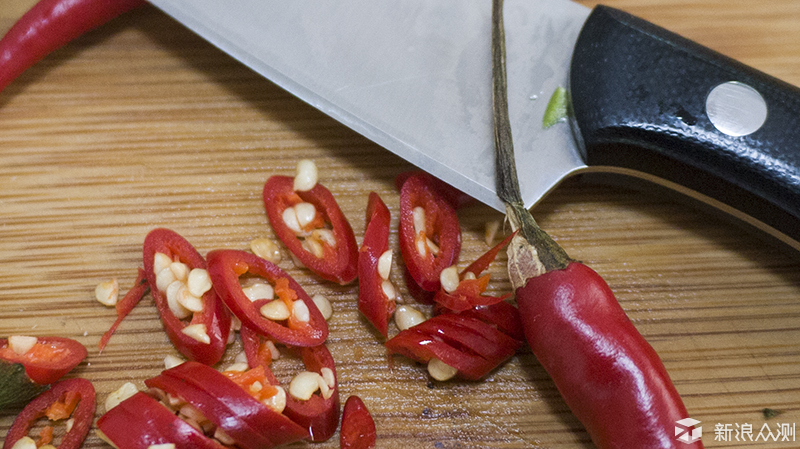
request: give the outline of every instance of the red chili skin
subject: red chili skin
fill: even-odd
[[[309,436],[304,428],[293,422],[290,418],[267,407],[223,374],[208,366],[191,362],[186,362],[144,382],[149,388],[157,388],[181,398],[193,405],[208,419],[228,434],[236,443],[238,447],[245,449],[260,449],[274,447],[302,440]]]
[[[380,256],[389,249],[390,219],[390,213],[385,204],[375,192],[370,192],[368,201],[366,226],[363,241],[358,258],[358,266],[359,290],[358,309],[376,329],[386,338],[388,333],[388,321],[395,309],[396,305],[394,298],[388,298],[382,288],[383,280],[378,272],[378,264]]]
[[[34,382],[40,385],[47,385],[57,381],[83,361],[88,355],[87,349],[80,343],[72,339],[60,337],[37,337],[37,345],[25,354],[19,355],[9,348],[7,339],[0,339],[0,360],[6,361],[10,363],[19,363],[23,365],[27,376]]]
[[[146,273],[143,269],[139,269],[137,278],[134,283],[134,285],[126,294],[123,298],[118,301],[115,307],[117,314],[117,318],[107,332],[102,336],[98,345],[99,349],[99,353],[101,353],[116,330],[121,323],[139,302],[142,298],[149,290],[149,284],[147,281]]]
[[[138,392],[104,414],[97,422],[98,429],[120,449],[148,449],[150,445],[171,443],[175,444],[176,449],[224,449],[224,446],[209,438],[174,414],[157,400],[143,392]]]
[[[345,403],[342,415],[342,421],[340,433],[340,449],[371,449],[375,447],[376,443],[376,429],[374,421],[369,411],[361,399],[354,395],[349,397]]]
[[[480,319],[455,313],[448,313],[435,316],[411,328],[402,331],[384,344],[390,353],[396,353],[424,363],[435,357],[459,371],[457,375],[468,380],[478,380],[512,356],[523,342],[513,338],[502,332],[492,325]]]
[[[341,284],[346,284],[355,280],[357,273],[358,248],[352,228],[330,191],[318,182],[310,191],[293,191],[293,178],[286,176],[272,176],[266,182],[263,191],[263,197],[267,216],[276,235],[292,254],[296,257],[309,269],[324,279]],[[283,211],[301,202],[305,202],[314,205],[318,215],[332,231],[336,242],[335,248],[323,243],[323,257],[319,258],[302,247],[302,242],[283,221]]]
[[[264,368],[265,376],[272,385],[279,385],[279,381],[274,375],[269,367],[272,360],[271,354],[266,357],[263,354],[262,343],[267,339],[245,324],[241,326],[240,333],[240,337],[242,341],[243,350],[246,356],[248,365],[251,369],[260,366]]]
[[[517,289],[516,296],[526,337],[533,352],[555,383],[566,403],[586,428],[597,448],[703,448],[703,443],[685,444],[676,440],[674,434],[675,422],[689,416],[659,357],[632,324],[603,279],[590,268],[572,261],[564,270],[554,270],[528,280],[524,286]]]
[[[423,291],[434,292],[440,289],[439,277],[442,270],[454,264],[457,260],[461,247],[461,233],[455,209],[449,200],[444,197],[438,183],[433,183],[429,174],[416,173],[409,176],[402,184],[400,193],[399,242],[401,253],[409,275]],[[425,211],[426,236],[439,247],[439,254],[435,257],[430,250],[423,257],[417,249],[416,241],[418,236],[414,228],[413,209],[421,206]]]
[[[202,312],[193,313],[191,324],[204,324],[211,341],[208,345],[180,332],[187,324],[175,316],[169,307],[165,293],[158,290],[156,282],[157,273],[154,272],[154,258],[157,251],[164,254],[187,265],[192,269],[198,268],[207,269],[206,261],[188,241],[173,231],[162,228],[151,230],[145,238],[143,252],[144,269],[150,290],[168,337],[173,344],[187,359],[210,365],[217,363],[221,358],[226,348],[231,326],[230,314],[213,288],[205,293],[202,298],[204,305]]]
[[[397,175],[395,179],[395,186],[398,191],[402,190],[402,186],[409,177],[416,176],[426,178],[425,182],[438,190],[440,196],[447,200],[456,210],[475,201],[472,197],[464,193],[450,185],[431,175],[422,171],[408,171]]]
[[[74,420],[72,428],[62,438],[59,449],[79,449],[86,437],[91,427],[96,407],[95,392],[93,385],[87,380],[79,378],[61,380],[32,401],[22,410],[13,423],[6,436],[3,449],[10,449],[20,439],[26,436],[38,419],[44,416],[48,407],[52,404],[60,400],[62,396],[68,392],[77,392],[81,399],[71,416]]]
[[[0,41],[0,92],[28,68],[53,51],[61,47],[74,39],[124,13],[146,3],[142,0],[41,0],[36,4],[17,21]]]
[[[471,309],[459,312],[455,312],[438,305],[434,309],[434,315],[446,313],[456,313],[461,316],[474,318],[493,326],[500,331],[516,340],[523,341],[525,337],[518,309],[505,301],[486,306],[478,306]]]
[[[328,335],[327,323],[315,304],[298,283],[288,274],[273,263],[247,252],[235,250],[213,250],[207,256],[210,276],[215,289],[233,314],[239,318],[243,324],[276,342],[291,346],[316,346],[324,343]],[[298,299],[305,303],[310,313],[310,322],[301,325],[290,319],[287,324],[270,320],[260,315],[260,306],[263,302],[251,302],[245,294],[239,282],[239,277],[248,273],[267,279],[271,284],[280,278],[288,279],[290,288],[296,293]]]
[[[316,393],[307,401],[297,400],[287,393],[287,403],[283,413],[302,427],[306,428],[310,436],[310,440],[316,442],[326,441],[334,435],[339,424],[340,412],[340,405],[339,392],[334,360],[327,346],[320,345],[315,347],[297,348],[300,352],[300,356],[307,371],[319,373],[323,367],[327,367],[333,372],[335,381],[332,394],[327,400]]]

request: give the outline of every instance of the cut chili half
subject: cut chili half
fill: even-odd
[[[501,242],[490,249],[459,274],[459,281],[457,287],[452,291],[448,292],[442,287],[434,297],[434,302],[454,311],[464,311],[479,306],[485,306],[498,303],[510,297],[511,293],[499,296],[483,295],[488,286],[490,278],[489,274],[481,276],[498,254],[511,240],[515,234],[510,234]]]
[[[143,392],[138,392],[107,412],[97,421],[98,433],[106,441],[112,443],[119,449],[148,449],[151,445],[166,444],[174,444],[176,449],[223,449],[223,446],[180,418],[156,399]]]
[[[149,232],[145,239],[143,251],[143,259],[144,269],[151,293],[158,310],[167,335],[173,344],[187,359],[210,365],[217,364],[225,350],[231,326],[230,314],[209,282],[205,291],[201,294],[192,293],[193,288],[191,284],[194,271],[199,274],[207,270],[206,261],[187,240],[175,232],[167,229],[159,228]]]
[[[442,270],[454,264],[457,260],[461,247],[461,234],[458,218],[454,207],[442,194],[439,186],[431,181],[431,176],[421,173],[416,173],[409,176],[402,184],[400,194],[399,241],[401,253],[409,275],[422,290],[434,292],[440,289],[440,274]]]
[[[3,449],[10,449],[17,441],[26,436],[38,419],[47,416],[52,420],[60,420],[72,417],[72,426],[61,438],[58,449],[79,449],[86,437],[91,427],[96,407],[95,390],[90,381],[79,378],[61,380],[53,385],[50,389],[34,399],[19,414],[6,435]]]
[[[455,313],[449,313],[436,316],[401,332],[384,344],[391,353],[400,354],[420,362],[427,363],[436,358],[455,369],[460,377],[470,380],[480,379],[513,355],[522,344],[520,340],[513,338],[499,330],[494,326],[477,318]]]
[[[395,292],[394,287],[388,277],[392,259],[389,247],[390,221],[390,212],[377,193],[370,192],[368,202],[366,224],[363,242],[358,256],[359,286],[358,309],[367,319],[385,338],[388,333],[388,322],[396,306],[395,297],[389,297],[387,292]]]
[[[315,346],[323,343],[328,337],[328,327],[324,318],[313,301],[296,281],[287,273],[273,263],[247,252],[235,250],[216,250],[208,253],[209,274],[215,289],[229,309],[241,320],[242,324],[271,339],[275,342],[293,346]],[[253,301],[245,294],[239,278],[247,274],[263,278],[271,284],[279,298],[275,300],[267,299]],[[288,317],[284,319],[271,319],[264,316],[261,311],[262,307],[271,301],[282,301],[286,306]]]
[[[342,415],[342,421],[340,433],[340,449],[371,449],[375,447],[377,435],[374,421],[369,411],[364,403],[358,396],[352,395],[346,400]]]
[[[330,191],[319,183],[307,191],[294,191],[293,178],[285,176],[272,176],[266,182],[263,191],[263,196],[266,213],[276,235],[292,254],[306,267],[324,279],[341,284],[346,284],[353,281],[357,275],[358,248],[352,228]]]
[[[319,345],[314,347],[294,348],[298,351],[306,370],[313,373],[322,373],[327,370],[332,379],[327,379],[329,391],[327,395],[313,394],[306,400],[294,398],[291,393],[287,395],[287,401],[284,413],[300,426],[308,429],[310,440],[316,442],[325,441],[333,436],[338,426],[340,415],[340,401],[334,360],[328,348],[324,345]],[[323,375],[323,380],[327,377]]]
[[[35,343],[26,352],[19,354],[10,346],[8,339],[0,339],[0,360],[9,363],[17,363],[22,364],[28,377],[34,382],[41,385],[50,384],[58,380],[82,362],[88,355],[86,348],[80,343],[72,339],[61,337],[25,337],[29,338],[35,338]]]

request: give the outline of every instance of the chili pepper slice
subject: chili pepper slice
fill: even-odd
[[[269,408],[223,374],[210,367],[194,362],[186,362],[144,382],[149,388],[157,388],[185,400],[234,440],[237,446],[246,449],[269,448],[301,440],[309,436],[304,428],[295,423],[286,416]]]
[[[0,92],[28,68],[50,53],[83,34],[126,12],[146,3],[142,0],[40,0],[14,24],[0,41]]]
[[[159,274],[154,269],[156,253],[164,254],[174,261],[187,265],[189,269],[207,269],[206,261],[188,241],[171,229],[157,228],[148,233],[144,241],[143,256],[144,269],[151,293],[160,315],[165,330],[171,342],[187,359],[210,365],[217,364],[225,350],[231,326],[230,314],[218,297],[213,287],[202,295],[202,311],[192,313],[191,320],[188,324],[176,316],[171,309],[167,294],[159,289],[157,278]],[[190,325],[203,325],[209,342],[203,342],[182,331]]]
[[[438,291],[440,287],[439,277],[442,270],[454,264],[458,257],[461,247],[461,234],[457,215],[454,206],[442,196],[440,187],[431,181],[432,177],[421,173],[413,173],[402,184],[400,194],[399,240],[401,253],[409,275],[422,290],[433,292]]]
[[[395,187],[400,192],[405,181],[412,176],[418,176],[426,178],[425,182],[438,190],[439,195],[445,199],[456,209],[458,209],[475,201],[473,197],[461,191],[433,176],[425,172],[416,170],[401,173],[395,177]]]
[[[62,402],[72,402],[72,408],[65,417],[73,416],[73,425],[62,437],[59,449],[78,449],[85,439],[91,427],[96,405],[94,386],[87,380],[79,378],[73,378],[60,381],[52,385],[50,389],[34,399],[22,410],[13,423],[6,436],[3,449],[10,449],[17,441],[26,436],[38,419],[47,415],[49,409],[55,404]],[[64,415],[60,414],[53,417],[57,419],[64,419]]]
[[[359,289],[358,306],[359,310],[367,319],[385,338],[388,333],[388,321],[395,309],[396,305],[394,298],[389,298],[384,291],[383,284],[390,281],[383,278],[379,271],[379,262],[382,255],[389,250],[390,216],[389,210],[376,192],[370,192],[368,201],[366,226],[363,241],[358,258],[358,267]]]
[[[173,443],[176,449],[224,449],[222,445],[207,437],[201,432],[177,416],[154,398],[143,392],[138,392],[107,412],[97,421],[98,433],[105,440],[113,444],[120,449],[147,449],[152,445]]]
[[[328,327],[324,318],[312,300],[297,282],[288,274],[273,263],[247,252],[235,250],[213,250],[207,256],[210,276],[215,289],[233,314],[239,318],[244,326],[248,326],[259,333],[270,338],[276,342],[292,346],[315,346],[323,343],[328,337]],[[253,302],[246,295],[242,288],[239,278],[247,273],[263,278],[276,285],[275,292],[280,293],[277,283],[284,285],[284,291],[295,298],[283,298],[284,302],[298,300],[304,303],[309,312],[308,321],[303,321],[291,313],[288,319],[280,321],[274,321],[261,315],[260,308],[267,300]],[[294,309],[287,306],[290,312]]]
[[[500,302],[486,306],[479,306],[459,312],[455,312],[442,306],[438,305],[434,308],[434,315],[446,313],[456,313],[461,316],[470,317],[475,318],[493,326],[502,332],[517,340],[523,341],[525,338],[519,312],[517,308],[507,302]]]
[[[400,332],[385,344],[390,353],[400,354],[415,360],[426,363],[435,358],[456,369],[461,377],[470,380],[480,379],[513,355],[523,342],[504,333],[494,326],[477,318],[456,313],[448,313],[435,316],[415,326]]]
[[[334,360],[326,344],[313,347],[292,348],[299,351],[303,363],[308,371],[319,373],[325,368],[329,369],[333,375],[334,385],[330,387],[331,393],[328,398],[314,394],[307,400],[301,400],[288,395],[284,414],[289,417],[295,422],[308,430],[311,441],[318,442],[328,440],[335,433],[338,426],[340,415],[340,405],[339,392]]]
[[[117,318],[107,332],[102,336],[98,345],[100,353],[102,352],[113,334],[121,323],[139,302],[149,290],[149,285],[147,281],[146,274],[143,269],[138,269],[138,275],[133,286],[126,294],[123,298],[119,300],[115,306],[117,314]]]
[[[0,360],[9,363],[18,363],[22,364],[28,377],[34,382],[41,385],[50,384],[58,380],[84,360],[88,354],[86,348],[80,343],[72,339],[61,337],[37,337],[36,343],[24,354],[18,354],[9,346],[8,339],[0,339]]]
[[[293,187],[293,178],[285,176],[272,176],[266,181],[263,191],[263,196],[266,213],[276,235],[293,255],[312,271],[324,279],[341,284],[346,284],[353,281],[357,275],[358,248],[353,231],[350,225],[330,191],[318,182],[310,191],[295,191]],[[315,218],[298,233],[290,228],[284,220],[284,213],[288,208],[292,208],[301,203],[307,203],[314,206]],[[315,253],[306,249],[310,242],[319,253]],[[325,234],[318,234],[321,228]]]
[[[264,367],[265,375],[271,385],[278,385],[279,381],[274,375],[269,367],[273,359],[272,352],[267,346],[267,341],[271,341],[248,326],[243,324],[240,330],[240,337],[242,341],[242,347],[246,357],[249,368]]]
[[[350,395],[345,403],[342,415],[342,421],[340,433],[340,449],[371,449],[375,447],[377,435],[374,421],[369,411],[361,399],[358,396]]]
[[[586,265],[572,262],[565,269],[552,271],[529,279],[525,285],[517,289],[516,295],[527,339],[534,354],[553,380],[566,403],[586,428],[595,444],[600,448],[623,447],[702,447],[701,443],[690,445],[675,442],[672,432],[676,421],[686,418],[688,414],[659,357],[633,325],[603,279]],[[616,432],[621,420],[628,424],[625,432]]]

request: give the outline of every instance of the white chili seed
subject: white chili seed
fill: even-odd
[[[251,241],[250,246],[251,251],[256,255],[277,265],[281,260],[281,254],[279,246],[272,240],[265,238],[259,238]]]
[[[305,302],[301,300],[298,300],[293,302],[292,310],[292,314],[298,321],[305,322],[310,322],[310,312]]]
[[[187,265],[181,262],[172,262],[169,267],[172,272],[177,280],[185,281],[187,280],[190,269]]]
[[[293,181],[293,189],[296,191],[307,191],[312,189],[318,182],[318,169],[316,165],[312,160],[304,159],[298,161],[296,168],[296,174]]]
[[[252,301],[256,301],[262,299],[267,299],[271,300],[274,299],[274,289],[272,285],[265,283],[259,282],[246,287],[242,289],[246,297]]]
[[[165,370],[166,369],[170,369],[175,367],[184,363],[184,360],[179,357],[175,356],[176,355],[168,354],[164,359]]]
[[[332,370],[327,367],[323,367],[320,371],[322,378],[325,382],[329,388],[334,388],[336,383],[335,376]]]
[[[297,235],[303,234],[303,231],[299,224],[297,215],[295,211],[294,207],[288,207],[283,211],[282,215],[282,219],[285,225],[292,231]]]
[[[333,312],[331,304],[328,299],[324,296],[320,294],[317,294],[312,297],[312,300],[317,307],[321,313],[324,319],[327,320],[331,318]]]
[[[192,295],[197,297],[201,297],[212,288],[211,280],[207,270],[200,268],[190,270],[187,281],[187,286]]]
[[[433,358],[429,360],[427,368],[430,375],[436,380],[440,381],[444,381],[448,380],[452,378],[456,375],[458,371],[454,368],[446,364],[437,358]]]
[[[305,202],[301,202],[294,205],[295,212],[300,229],[304,229],[307,225],[313,222],[316,217],[317,210],[313,204]]]
[[[248,370],[249,366],[247,362],[243,362],[238,362],[234,363],[227,367],[224,371],[237,372],[244,372]]]
[[[312,238],[308,238],[302,241],[301,247],[318,258],[322,258],[324,255],[324,248],[319,240]]]
[[[38,449],[36,444],[34,440],[28,436],[24,436],[16,441],[12,447],[11,445],[11,449]]]
[[[236,363],[247,363],[247,356],[245,352],[241,351],[235,356],[234,361]]]
[[[332,230],[328,229],[317,229],[311,232],[311,238],[315,239],[321,243],[324,243],[333,248],[336,244],[336,239],[334,234]]]
[[[473,280],[477,278],[475,274],[471,271],[466,271],[463,276],[463,280]]]
[[[167,286],[165,294],[168,307],[175,317],[179,319],[184,319],[189,317],[192,313],[181,304],[178,299],[180,289],[185,289],[185,285],[180,281],[176,280]]]
[[[191,312],[202,312],[204,304],[202,298],[193,295],[186,286],[183,286],[177,290],[177,302]]]
[[[439,246],[434,243],[431,239],[426,237],[426,244],[433,255],[436,256],[439,254],[440,250]]]
[[[233,438],[226,433],[221,427],[217,427],[214,432],[213,437],[221,443],[226,446],[232,446],[237,442]]]
[[[280,386],[275,386],[277,393],[261,401],[263,404],[274,411],[281,413],[285,409],[286,403],[286,391]]]
[[[74,425],[75,420],[71,416],[65,423],[65,430],[66,432],[70,432]]]
[[[426,320],[425,315],[414,307],[406,305],[401,305],[394,311],[394,320],[399,330],[405,330],[423,322]]]
[[[164,269],[169,267],[169,265],[173,262],[172,258],[167,255],[163,253],[157,252],[154,256],[153,272],[158,273]]]
[[[413,208],[412,213],[414,229],[415,235],[419,235],[421,232],[424,233],[426,232],[426,217],[425,208],[418,206]]]
[[[260,314],[264,317],[271,320],[276,321],[280,321],[288,319],[290,316],[290,312],[288,308],[285,303],[281,300],[273,300],[263,305],[260,309]]]
[[[388,280],[390,275],[392,265],[393,253],[391,250],[387,250],[379,257],[377,267],[378,272],[382,279]]]
[[[199,324],[192,324],[185,327],[181,330],[182,333],[188,336],[193,339],[205,344],[210,344],[210,338],[207,333],[206,325],[198,323]]]
[[[384,295],[390,300],[394,300],[397,296],[395,287],[392,282],[388,280],[384,280],[381,285],[381,289]]]
[[[289,388],[289,394],[293,397],[300,400],[308,400],[320,387],[320,381],[324,384],[321,375],[317,373],[306,371],[300,373],[291,380]]]
[[[162,292],[166,291],[168,286],[177,280],[172,270],[168,267],[157,272],[156,277],[156,285],[158,290]]]
[[[280,352],[272,341],[268,340],[264,343],[264,344],[270,352],[270,354],[273,360],[275,360],[279,359],[281,355]]]
[[[485,242],[487,246],[491,246],[500,227],[501,222],[497,220],[488,221],[485,225]]]
[[[97,285],[95,292],[95,296],[98,302],[107,306],[113,306],[117,303],[119,295],[119,284],[116,278],[111,280],[103,282]]]
[[[175,444],[171,443],[162,443],[158,444],[155,444],[149,445],[147,449],[174,449],[176,448]]]
[[[440,282],[443,289],[448,293],[453,293],[457,288],[460,282],[457,266],[453,265],[442,270],[440,274]]]
[[[427,256],[429,249],[426,243],[427,238],[423,239],[418,237],[415,240],[415,246],[417,251],[420,256],[425,257]]]
[[[7,337],[8,345],[17,355],[24,355],[38,342],[38,338],[34,336],[26,336],[15,335]]]
[[[126,382],[118,389],[112,392],[106,397],[104,405],[107,412],[118,405],[125,400],[133,396],[139,391],[136,385],[130,382]]]

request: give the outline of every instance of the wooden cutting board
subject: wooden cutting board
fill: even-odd
[[[146,6],[78,40],[44,59],[0,95],[0,335],[58,335],[77,339],[89,348],[89,357],[71,375],[93,380],[100,400],[127,380],[143,388],[143,380],[161,372],[165,355],[177,354],[166,338],[151,299],[147,297],[128,317],[103,353],[97,354],[98,339],[115,319],[115,311],[94,301],[94,287],[101,282],[115,277],[126,291],[141,263],[141,245],[148,230],[166,226],[182,234],[203,253],[216,248],[246,249],[253,238],[274,236],[266,220],[260,191],[271,174],[291,174],[298,158],[312,158],[320,167],[321,181],[333,191],[361,240],[368,191],[377,191],[387,203],[397,224],[398,199],[393,177],[413,167],[249,71],[154,8]],[[752,425],[754,439],[765,424],[774,435],[781,423],[800,423],[800,264],[795,250],[778,247],[703,208],[694,208],[659,195],[569,180],[533,210],[541,225],[575,258],[584,261],[605,277],[634,323],[661,355],[693,418],[702,422],[706,447],[776,448],[799,447],[797,442],[736,441],[715,427]],[[364,399],[376,420],[380,448],[592,448],[580,423],[570,413],[545,373],[527,348],[481,382],[430,382],[424,368],[397,356],[391,369],[381,344],[356,309],[357,285],[333,286],[294,266],[285,252],[282,265],[311,293],[324,293],[335,307],[328,344],[336,360],[342,398],[355,393]],[[604,3],[627,10],[796,85],[800,85],[800,2],[789,0],[611,0]],[[463,262],[470,261],[486,250],[484,223],[503,216],[487,207],[477,204],[460,211],[464,237]],[[31,4],[31,0],[0,0],[0,29],[5,30]],[[492,290],[500,293],[509,289],[502,258],[492,268]],[[14,415],[0,414],[0,435],[5,435]],[[338,448],[338,436],[325,443],[292,447]],[[92,433],[84,448],[108,447]],[[240,348],[238,342],[226,353],[225,366]],[[765,420],[764,407],[783,412]],[[392,278],[402,287],[397,265]]]

